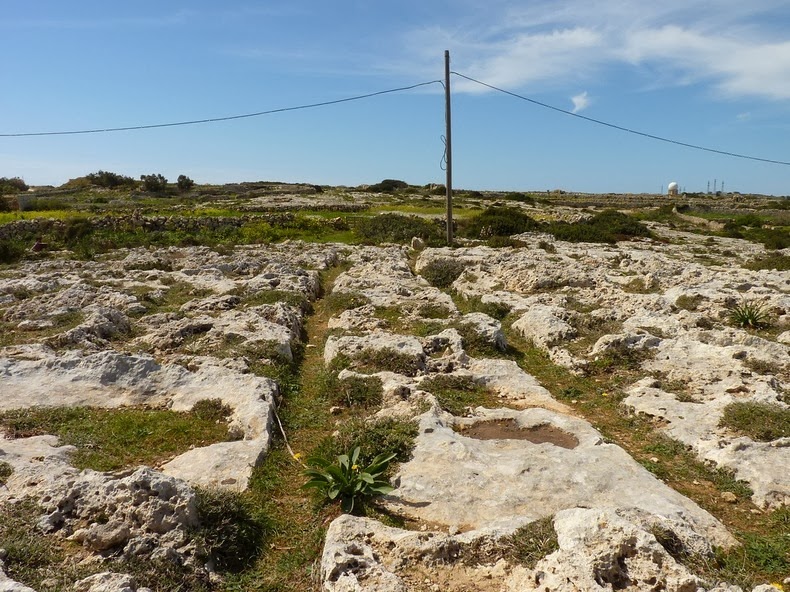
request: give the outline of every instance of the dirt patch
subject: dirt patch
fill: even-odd
[[[468,437],[484,440],[499,439],[512,439],[527,440],[535,444],[548,443],[568,449],[574,449],[579,443],[576,437],[556,427],[546,424],[524,428],[520,427],[514,418],[479,422],[467,427],[463,427],[458,431]]]

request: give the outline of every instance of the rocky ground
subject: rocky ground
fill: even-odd
[[[660,478],[663,459],[636,459],[616,439],[596,428],[588,397],[617,398],[622,415],[638,416],[706,464],[725,470],[749,486],[750,501],[722,494],[740,512],[758,516],[790,503],[790,437],[759,441],[721,424],[728,405],[752,402],[787,410],[790,385],[790,275],[785,271],[751,271],[741,266],[764,249],[742,240],[704,237],[655,225],[658,238],[606,245],[561,242],[544,235],[523,235],[519,247],[493,248],[471,244],[453,249],[287,243],[236,248],[225,254],[202,247],[121,250],[83,262],[54,254],[0,270],[0,411],[40,406],[147,407],[186,412],[201,401],[218,399],[230,409],[227,440],[189,449],[155,466],[108,472],[74,468],[70,448],[48,434],[0,440],[0,460],[12,469],[0,491],[0,504],[11,506],[32,498],[40,507],[39,533],[75,542],[88,564],[112,558],[168,559],[203,569],[200,551],[187,533],[198,524],[194,487],[243,491],[270,448],[281,398],[277,376],[266,369],[291,361],[304,345],[322,348],[324,363],[342,379],[373,375],[382,379],[382,402],[372,417],[414,420],[419,427],[411,459],[399,465],[382,510],[400,518],[400,527],[369,517],[342,515],[329,524],[320,568],[322,588],[327,591],[734,590],[727,581],[714,581],[681,559],[739,545],[725,523]],[[527,565],[507,552],[515,534],[543,521],[556,533],[557,547]],[[524,344],[545,357],[545,366],[591,382],[589,392],[564,389],[526,370],[517,353]],[[304,327],[310,304],[320,297],[345,302],[329,320],[325,342],[305,344]],[[489,404],[451,408],[438,391],[453,380],[481,387]],[[72,584],[75,591],[142,590],[129,575],[101,572]],[[731,325],[729,313],[740,302],[769,313],[772,327],[753,331]],[[458,265],[449,289],[432,286],[425,270]],[[330,294],[321,294],[321,273],[343,265]],[[0,553],[0,590],[30,590],[5,576]]]

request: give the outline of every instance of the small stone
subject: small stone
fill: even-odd
[[[730,492],[723,492],[721,495],[722,500],[726,502],[726,503],[730,503],[733,504],[737,502],[737,497],[734,493]]]
[[[343,409],[342,407],[338,406],[333,406],[331,407],[330,408],[330,414],[333,415],[337,415],[341,413]]]
[[[654,463],[658,463],[659,461],[659,460],[656,456],[650,458],[650,461]]]

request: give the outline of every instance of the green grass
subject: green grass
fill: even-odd
[[[790,409],[777,404],[768,404],[752,402],[735,402],[725,407],[719,426],[725,427],[747,436],[757,441],[769,442],[782,438],[790,437]]]
[[[513,563],[521,565],[528,569],[533,569],[540,560],[559,549],[557,534],[553,525],[553,515],[532,522],[516,530],[513,534],[501,541],[505,546],[506,556]]]
[[[187,451],[193,446],[203,446],[227,439],[227,423],[218,420],[217,414],[207,414],[205,405],[195,413],[180,413],[151,409],[122,408],[118,409],[40,407],[0,412],[0,425],[3,431],[15,438],[44,434],[57,435],[61,445],[74,445],[77,449],[71,460],[77,468],[88,468],[100,471],[109,471],[140,465],[155,466],[171,457]]]
[[[769,270],[786,271],[790,270],[790,256],[783,254],[772,253],[758,257],[744,264],[743,267],[753,270]]]
[[[436,375],[420,382],[420,389],[427,391],[434,395],[442,409],[456,416],[465,416],[468,407],[475,408],[480,406],[488,408],[497,408],[501,406],[500,402],[490,390],[475,382],[472,376],[443,375]]]

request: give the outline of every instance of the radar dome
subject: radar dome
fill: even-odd
[[[670,182],[668,186],[668,189],[671,190],[677,190],[678,188],[678,183],[676,182]]]

